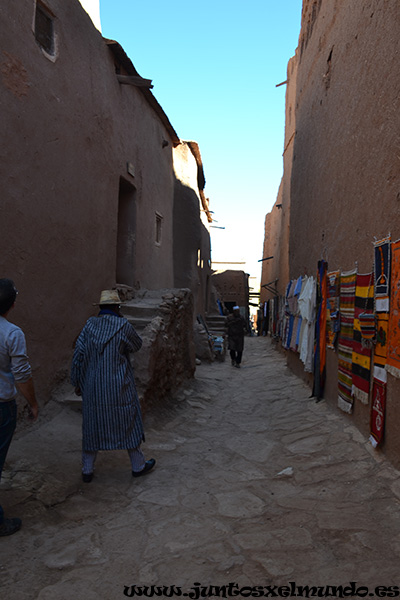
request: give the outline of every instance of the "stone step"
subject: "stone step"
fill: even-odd
[[[213,315],[206,318],[206,325],[208,330],[211,335],[222,335],[225,333],[225,329],[226,317],[219,315]]]
[[[153,319],[148,317],[149,316],[133,316],[125,314],[124,315],[130,324],[131,323],[135,329],[135,330],[140,331],[144,329]]]
[[[208,330],[212,330],[225,331],[225,325],[223,324],[213,324],[207,323],[207,326]]]
[[[226,318],[226,316],[220,315],[208,315],[206,319],[207,321],[218,322],[225,322]]]
[[[145,302],[132,302],[124,303],[121,307],[121,311],[124,316],[136,318],[137,317],[142,318],[146,317],[150,320],[156,317],[159,313],[159,302],[151,302],[147,301]]]
[[[225,332],[224,329],[220,328],[212,328],[208,327],[208,332],[212,335],[214,335],[223,336]]]

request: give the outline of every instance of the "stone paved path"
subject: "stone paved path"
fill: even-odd
[[[357,586],[369,586],[369,594],[374,594],[376,586],[400,585],[400,473],[387,463],[336,408],[309,399],[309,389],[286,368],[284,358],[274,350],[268,338],[247,338],[242,369],[232,368],[229,361],[198,366],[196,378],[176,399],[176,409],[158,419],[147,420],[146,456],[158,459],[154,471],[142,479],[131,479],[126,453],[103,453],[98,460],[95,479],[89,485],[80,482],[80,414],[63,404],[49,408],[38,423],[18,435],[10,452],[6,476],[0,487],[0,496],[9,516],[16,515],[23,517],[23,529],[12,537],[0,539],[0,598],[15,600],[118,600],[131,593],[133,585],[180,586],[186,594],[196,581],[202,585],[277,586],[283,585],[336,586],[357,582]]]

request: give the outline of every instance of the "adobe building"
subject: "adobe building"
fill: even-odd
[[[173,226],[174,285],[178,288],[190,288],[194,296],[194,307],[195,317],[199,314],[203,316],[210,310],[211,272],[211,249],[209,228],[212,218],[209,208],[209,200],[205,195],[205,177],[199,145],[194,141],[182,142],[173,148],[173,158],[175,181]]]
[[[284,294],[289,280],[289,239],[291,175],[295,130],[295,103],[297,64],[295,56],[288,62],[287,75],[287,80],[279,85],[286,85],[285,132],[283,156],[284,176],[281,181],[276,201],[271,212],[266,215],[264,227],[264,239],[260,294],[260,304],[275,296]]]
[[[244,317],[249,321],[249,275],[242,270],[227,269],[225,270],[217,270],[213,272],[212,279],[212,283],[216,290],[224,314],[231,313],[235,305],[239,306]]]
[[[141,77],[118,42],[103,38],[77,0],[27,0],[3,4],[0,8],[0,106],[2,121],[0,180],[2,184],[0,254],[0,274],[15,280],[20,295],[11,319],[25,331],[39,399],[46,401],[53,386],[68,374],[74,340],[87,318],[94,313],[93,303],[98,301],[100,290],[120,285],[139,290],[169,289],[182,284],[194,288],[198,310],[202,310],[207,301],[201,295],[206,286],[210,259],[202,213],[203,205],[199,190],[198,157],[192,155],[191,174],[187,187],[194,185],[190,228],[199,230],[196,239],[188,249],[178,235],[188,216],[180,217],[182,198],[177,192],[177,161],[173,151],[181,146],[181,141],[151,90],[152,82]],[[189,263],[181,263],[178,253],[187,251],[192,262],[190,278],[184,279]],[[197,267],[199,248],[202,262]]]
[[[399,150],[400,68],[400,11],[397,3],[374,0],[363,2],[348,2],[344,0],[303,0],[301,33],[295,57],[289,62],[288,71],[284,160],[284,173],[277,203],[266,219],[265,256],[278,254],[280,263],[277,267],[274,261],[266,261],[261,285],[277,280],[277,293],[282,295],[289,280],[306,274],[316,276],[318,261],[323,258],[328,264],[328,271],[339,270],[346,273],[357,267],[358,273],[369,273],[373,270],[374,254],[374,240],[383,240],[389,233],[393,242],[400,238],[400,173]],[[400,409],[399,405],[400,381],[388,373],[385,436],[381,449],[396,466],[400,466]],[[338,352],[328,349],[324,398],[336,406],[338,401]],[[370,431],[371,397],[368,404],[354,401],[352,414],[345,415],[368,439]],[[307,378],[296,352],[287,351],[288,364],[296,373]]]

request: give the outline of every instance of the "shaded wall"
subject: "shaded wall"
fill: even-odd
[[[45,56],[33,33],[34,1],[5,2],[0,8],[0,109],[2,117],[2,138],[0,148],[0,179],[2,186],[0,209],[0,274],[14,279],[20,292],[12,320],[23,328],[26,334],[40,400],[46,397],[51,387],[68,369],[74,340],[87,317],[93,313],[100,290],[116,285],[116,272],[119,200],[127,185],[134,193],[136,222],[133,238],[135,257],[134,283],[143,287],[174,287],[172,249],[174,181],[172,167],[172,142],[170,133],[138,88],[118,83],[115,71],[125,72],[77,1],[48,0],[47,4],[54,16],[57,53],[51,60]],[[162,242],[155,243],[156,211],[162,215]]]
[[[208,310],[211,272],[211,247],[207,219],[202,208],[199,186],[203,186],[201,178],[203,178],[202,167],[198,155],[194,155],[189,145],[194,143],[181,142],[173,151],[175,180],[173,216],[173,249],[174,283],[176,288],[190,288],[194,297],[194,317],[199,314],[204,316]]]

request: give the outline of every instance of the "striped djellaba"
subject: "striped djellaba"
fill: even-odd
[[[142,344],[142,340],[133,327],[125,318],[114,314],[101,314],[88,320],[77,340],[72,364],[71,381],[73,385],[80,388],[82,395],[82,410],[83,418],[82,429],[83,441],[82,446],[85,451],[128,449],[139,447],[144,438],[143,426],[140,405],[135,386],[134,375],[129,353],[139,350]]]

